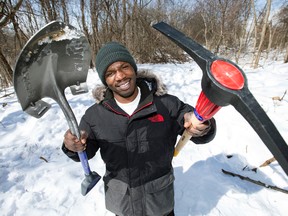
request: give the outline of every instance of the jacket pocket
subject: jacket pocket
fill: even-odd
[[[116,179],[112,179],[106,184],[105,185],[105,198],[106,208],[112,212],[118,215],[130,215],[129,212],[131,211],[131,207],[129,205],[128,189],[128,185],[125,183]]]
[[[173,183],[175,178],[174,177],[172,170],[171,172],[170,172],[166,175],[159,178],[146,184],[145,183],[146,199],[146,215],[149,216],[162,216],[172,211],[174,207],[174,187]]]

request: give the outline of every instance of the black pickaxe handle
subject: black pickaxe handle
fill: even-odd
[[[152,26],[159,31],[175,43],[192,57],[202,70],[203,74],[201,85],[202,85],[202,90],[206,96],[210,101],[218,106],[225,106],[230,104],[234,106],[237,111],[246,119],[259,136],[276,159],[286,174],[288,175],[288,146],[270,119],[249,90],[247,84],[246,76],[240,67],[234,63],[226,59],[220,58],[213,54],[208,50],[204,48],[204,47],[174,28],[164,22],[160,22]]]

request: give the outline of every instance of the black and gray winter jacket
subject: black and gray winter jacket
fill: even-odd
[[[106,173],[103,179],[105,186],[105,190],[106,208],[117,215],[132,216],[163,216],[170,212],[174,207],[174,190],[173,183],[174,179],[172,163],[174,147],[178,135],[181,135],[184,130],[184,121],[183,117],[186,112],[191,112],[194,108],[180,101],[177,97],[167,94],[165,87],[155,75],[148,72],[138,72],[137,79],[137,84],[141,90],[141,97],[139,105],[133,114],[129,115],[122,110],[116,103],[110,90],[106,90],[102,99],[103,91],[94,91],[96,98],[100,101],[90,107],[82,118],[80,124],[80,129],[88,132],[87,146],[86,150],[88,159],[92,158],[99,149],[101,156],[106,165]],[[210,141],[214,138],[216,129],[215,119],[210,120],[211,128],[206,136],[192,138],[192,141],[197,144],[202,144]],[[68,156],[76,161],[79,161],[77,154],[66,150],[65,152]]]

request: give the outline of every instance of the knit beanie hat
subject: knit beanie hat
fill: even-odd
[[[137,72],[137,66],[134,59],[126,47],[121,44],[117,42],[110,42],[101,47],[96,56],[96,69],[98,73],[98,75],[100,79],[104,85],[107,85],[105,79],[105,74],[108,67],[115,62],[120,61],[126,62],[130,64],[134,69],[136,74]]]

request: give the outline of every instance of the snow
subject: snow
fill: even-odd
[[[4,92],[0,93],[0,164],[1,168],[0,183],[0,201],[1,215],[6,216],[44,215],[49,216],[67,215],[72,216],[84,215],[109,216],[114,215],[105,209],[103,181],[102,180],[85,196],[81,195],[81,184],[84,174],[80,163],[75,163],[62,153],[61,148],[64,134],[68,127],[64,116],[56,102],[48,98],[43,99],[52,105],[49,111],[40,119],[34,118],[23,112],[14,93],[3,98]],[[215,116],[218,126],[217,135],[213,141],[205,145],[195,145],[190,141],[173,161],[173,165],[175,169],[175,212],[177,216],[200,215],[220,215],[231,216],[253,215],[270,216],[287,215],[288,195],[284,193],[256,185],[238,178],[223,174],[222,169],[240,174],[269,185],[273,185],[288,190],[288,177],[276,161],[265,167],[258,167],[273,156],[253,129],[239,113],[231,106],[222,107]],[[288,144],[288,94],[280,101],[272,100],[273,97],[281,97],[288,88],[288,65],[278,61],[268,61],[261,67],[255,70],[246,65],[251,60],[247,58],[239,65],[244,70],[248,80],[249,89],[277,128],[284,139]],[[149,69],[159,75],[167,86],[170,93],[176,95],[185,102],[195,105],[201,89],[202,70],[193,61],[182,64],[144,64],[138,65],[140,69]],[[91,70],[88,74],[88,83],[89,93],[73,96],[69,90],[64,91],[78,121],[88,107],[94,103],[91,91],[95,85],[100,83],[96,73]],[[96,171],[102,176],[106,170],[99,154],[88,162],[92,171]],[[14,89],[10,88],[4,93],[12,93]],[[251,170],[257,167],[257,173]]]
[[[67,26],[65,26],[61,32],[57,34],[52,35],[52,36],[50,35],[39,40],[38,41],[38,45],[41,45],[45,43],[52,43],[50,42],[55,41],[68,40],[77,39],[84,35],[83,34],[77,30]],[[46,26],[42,27],[45,28]]]

